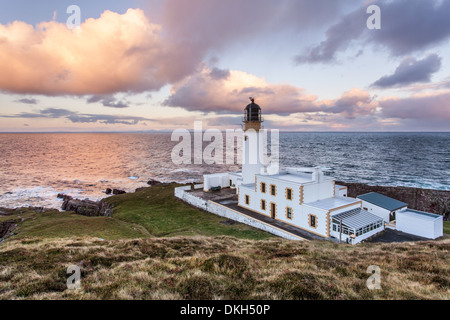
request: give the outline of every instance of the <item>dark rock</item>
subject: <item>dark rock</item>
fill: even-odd
[[[0,239],[2,239],[12,234],[12,232],[17,226],[17,222],[19,221],[14,220],[10,220],[8,221],[0,222]]]
[[[115,195],[126,194],[126,192],[122,190],[117,189],[113,189],[112,193]]]
[[[109,195],[112,193],[112,189],[111,188],[107,188],[105,192],[108,196]]]
[[[74,199],[71,197],[67,197],[64,201],[62,205],[61,209],[67,211],[71,211],[77,214],[85,216],[112,216],[113,212],[113,206],[103,200],[96,202],[97,201],[85,200]]]
[[[146,183],[151,186],[157,185],[161,184],[161,182],[153,179],[150,180]]]
[[[146,187],[140,187],[142,188],[138,188],[134,191],[136,192],[139,192],[144,190],[148,188]]]

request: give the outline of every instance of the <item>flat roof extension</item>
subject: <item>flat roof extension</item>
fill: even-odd
[[[359,208],[341,213],[337,215],[333,216],[333,219],[340,221],[345,225],[352,228],[356,229],[356,230],[367,226],[373,224],[378,223],[383,221],[383,219],[360,208]]]
[[[410,209],[408,207],[408,209],[402,212],[402,213],[413,214],[419,215],[421,216],[428,217],[434,219],[442,218],[443,216],[431,213],[421,211]]]
[[[352,204],[356,204],[361,202],[360,200],[348,197],[341,197],[337,196],[335,197],[329,198],[308,203],[304,203],[304,205],[316,208],[323,210],[331,210],[346,206],[348,206]]]

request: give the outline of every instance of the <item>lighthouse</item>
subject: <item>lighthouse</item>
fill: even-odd
[[[261,107],[255,103],[255,99],[251,97],[250,99],[251,103],[245,108],[244,115],[244,133],[242,167],[242,174],[243,184],[255,183],[255,175],[261,173],[262,169],[264,169],[264,151],[266,135],[264,134],[264,130],[262,126],[263,119],[262,116]]]

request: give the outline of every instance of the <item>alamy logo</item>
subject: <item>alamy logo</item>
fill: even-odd
[[[367,8],[367,14],[371,14],[371,15],[367,20],[367,28],[370,30],[380,30],[381,28],[381,10],[379,6],[375,5],[372,5]]]
[[[68,28],[72,30],[73,29],[79,28],[81,24],[81,10],[79,6],[75,5],[72,5],[68,7],[66,12],[67,14],[71,14],[68,18],[66,24]]]
[[[81,271],[79,266],[74,265],[70,266],[69,266],[67,270],[67,274],[71,274],[70,275],[67,279],[66,285],[69,290],[77,290],[81,288]]]
[[[178,129],[172,132],[171,141],[175,142],[179,142],[172,150],[171,157],[174,165],[208,164],[207,165],[259,164],[279,163],[279,130],[255,130],[229,129],[222,131],[215,129],[209,129],[204,132],[201,120],[194,123],[194,131],[192,132],[186,129]],[[269,132],[270,134],[270,157],[268,154],[268,148]],[[244,151],[247,157],[241,155]]]
[[[381,289],[381,271],[380,267],[372,265],[368,267],[366,273],[371,274],[371,276],[367,279],[366,284],[368,289],[371,290],[377,290]]]

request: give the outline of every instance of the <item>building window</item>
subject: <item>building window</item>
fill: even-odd
[[[276,196],[276,185],[272,185],[270,186],[271,190],[271,194],[272,196]]]
[[[288,219],[292,220],[293,218],[293,212],[292,208],[288,207],[286,209],[286,215],[287,219]]]
[[[266,193],[266,183],[262,182],[261,183],[261,193]]]
[[[266,201],[265,200],[261,200],[261,209],[265,211],[266,209]]]
[[[309,217],[309,226],[313,228],[316,228],[317,230],[317,217],[314,215],[310,214]]]
[[[286,188],[286,199],[288,200],[292,200],[293,194],[293,193],[292,189],[288,188]]]
[[[245,204],[248,205],[250,204],[250,199],[249,195],[245,195]]]

